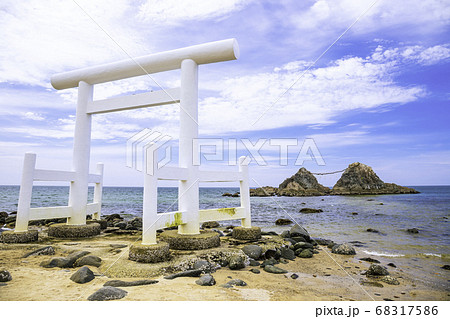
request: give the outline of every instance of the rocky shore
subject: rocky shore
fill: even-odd
[[[140,218],[126,220],[118,214],[106,216],[101,234],[92,238],[78,239],[60,239],[47,236],[48,227],[44,224],[31,226],[40,231],[39,242],[31,244],[0,244],[0,300],[229,300],[444,300],[448,297],[446,292],[416,281],[413,274],[384,260],[371,259],[349,243],[336,243],[331,240],[312,237],[304,227],[296,224],[283,226],[285,230],[280,233],[263,231],[261,239],[256,241],[235,240],[232,236],[234,226],[225,227],[215,222],[210,222],[202,227],[220,233],[221,247],[196,251],[183,251],[171,250],[171,260],[159,263],[145,264],[128,260],[128,250],[130,245],[141,239],[142,226]]]
[[[411,188],[401,186],[396,184],[383,182],[377,175],[370,166],[357,162],[349,165],[332,189],[324,186],[319,183],[314,175],[302,166],[297,173],[283,181],[278,188],[269,186],[262,187],[250,190],[250,196],[262,197],[271,196],[315,196],[338,195],[370,195],[393,194],[415,194],[419,192]]]

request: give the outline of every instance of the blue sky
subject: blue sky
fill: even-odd
[[[79,68],[182,47],[229,38],[238,39],[241,54],[239,60],[201,66],[199,74],[199,111],[200,135],[205,138],[248,139],[254,143],[261,138],[281,138],[298,139],[299,147],[289,147],[288,166],[280,166],[277,148],[265,143],[260,152],[267,160],[267,166],[251,165],[252,186],[277,185],[300,168],[295,163],[301,145],[307,137],[314,140],[326,164],[320,167],[314,160],[304,161],[305,167],[315,172],[339,170],[356,161],[370,165],[384,181],[407,185],[450,185],[450,94],[449,90],[450,58],[450,6],[447,1],[427,0],[372,1],[366,0],[253,1],[249,0],[173,1],[83,1],[30,1],[1,1],[0,10],[0,185],[19,185],[24,152],[37,152],[37,167],[66,170],[71,169],[76,90],[57,91],[50,86],[50,78],[53,74]],[[105,186],[142,186],[142,174],[126,166],[126,140],[146,127],[172,136],[173,156],[177,157],[178,107],[174,105],[94,116],[91,164],[105,162]],[[159,89],[150,77],[140,77],[95,86],[95,99]],[[151,76],[166,89],[179,85],[179,70]],[[332,186],[339,176],[335,175],[319,179],[325,185]],[[233,170],[222,161],[205,164],[222,169]],[[248,151],[239,143],[237,155],[247,155]],[[352,27],[330,48],[331,44],[353,23]]]

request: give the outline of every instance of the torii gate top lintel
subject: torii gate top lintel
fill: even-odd
[[[183,60],[190,59],[196,62],[197,65],[213,63],[239,59],[239,47],[236,39],[233,38],[224,40],[197,45],[187,47],[124,60],[75,70],[57,74],[51,77],[51,85],[57,90],[78,87],[80,80],[89,84],[97,84],[138,76],[172,70],[179,69]]]

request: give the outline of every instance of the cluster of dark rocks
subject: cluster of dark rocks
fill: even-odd
[[[114,228],[122,230],[129,230],[142,231],[142,227],[143,223],[141,217],[135,217],[130,220],[126,221],[121,215],[116,213],[117,214],[106,215],[105,218],[107,226],[108,227]]]
[[[231,193],[227,192],[223,194],[222,195],[222,196],[227,197],[240,197],[240,193],[239,192]]]

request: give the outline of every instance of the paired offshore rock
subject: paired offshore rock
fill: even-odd
[[[347,169],[343,173],[341,177],[334,186],[330,193],[333,195],[361,195],[384,194],[409,194],[418,193],[417,191],[411,188],[401,186],[391,183],[384,183],[377,175],[370,166],[357,162],[356,162],[349,165]]]
[[[277,194],[280,196],[318,196],[325,195],[330,193],[330,189],[320,184],[312,173],[305,168],[301,167],[297,173],[283,181],[279,186]]]
[[[396,184],[383,182],[377,175],[370,166],[357,162],[349,165],[332,189],[324,186],[319,183],[313,174],[304,168],[300,168],[298,172],[281,183],[278,188],[267,186],[250,190],[250,196],[314,196],[337,195],[370,195],[393,194],[414,194],[419,192],[411,188],[400,186]]]

